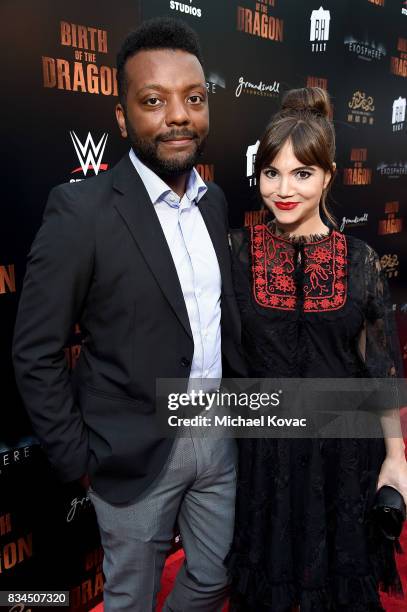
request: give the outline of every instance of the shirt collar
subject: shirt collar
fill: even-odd
[[[154,204],[166,198],[172,191],[170,187],[154,172],[143,163],[131,149],[129,153],[129,157],[143,182],[152,203]],[[186,196],[190,202],[195,201],[197,204],[206,192],[208,188],[195,168],[193,168],[188,176],[186,188]],[[178,201],[179,197],[174,194]]]

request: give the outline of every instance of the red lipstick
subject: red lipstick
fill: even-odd
[[[274,202],[274,203],[278,209],[283,210],[291,210],[295,208],[296,206],[300,204],[300,202]]]

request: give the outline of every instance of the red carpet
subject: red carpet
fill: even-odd
[[[403,583],[403,587],[406,594],[406,600],[401,600],[384,596],[382,598],[383,606],[387,612],[407,612],[407,529],[405,529],[401,542],[402,546],[406,553],[402,555],[398,555],[398,564]],[[161,590],[158,600],[157,611],[155,612],[160,612],[166,597],[171,590],[175,577],[183,559],[183,551],[181,550],[168,558],[162,579]],[[103,604],[101,604],[91,611],[93,612],[103,612]],[[228,608],[226,605],[223,612],[227,612]]]
[[[168,557],[165,567],[161,583],[161,590],[158,597],[157,608],[156,612],[161,612],[164,601],[171,590],[178,570],[182,563],[184,556],[183,551],[181,550]],[[90,612],[103,612],[103,604],[100,604]],[[227,612],[229,606],[225,605],[223,612]]]

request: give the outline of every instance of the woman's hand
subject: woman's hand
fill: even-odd
[[[382,465],[379,476],[377,489],[385,485],[391,486],[397,489],[402,495],[407,506],[407,462],[403,454],[397,457],[387,456]]]

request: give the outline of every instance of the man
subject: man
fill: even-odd
[[[155,386],[157,378],[220,378],[224,374],[245,374],[239,350],[239,320],[233,292],[227,236],[226,200],[218,186],[203,183],[194,166],[205,144],[209,126],[207,92],[198,41],[194,32],[180,21],[152,19],[128,37],[118,55],[119,103],[115,110],[122,137],[128,137],[133,149],[112,170],[77,184],[60,185],[51,191],[42,225],[32,247],[16,324],[14,358],[17,379],[35,430],[62,480],[90,482],[89,493],[95,507],[105,554],[105,612],[154,611],[161,573],[177,520],[187,558],[164,609],[175,612],[220,611],[227,594],[227,578],[223,562],[232,539],[235,491],[235,441],[185,437],[173,440],[160,437],[155,418]],[[68,374],[63,350],[75,321],[80,323],[85,340],[72,382]]]

